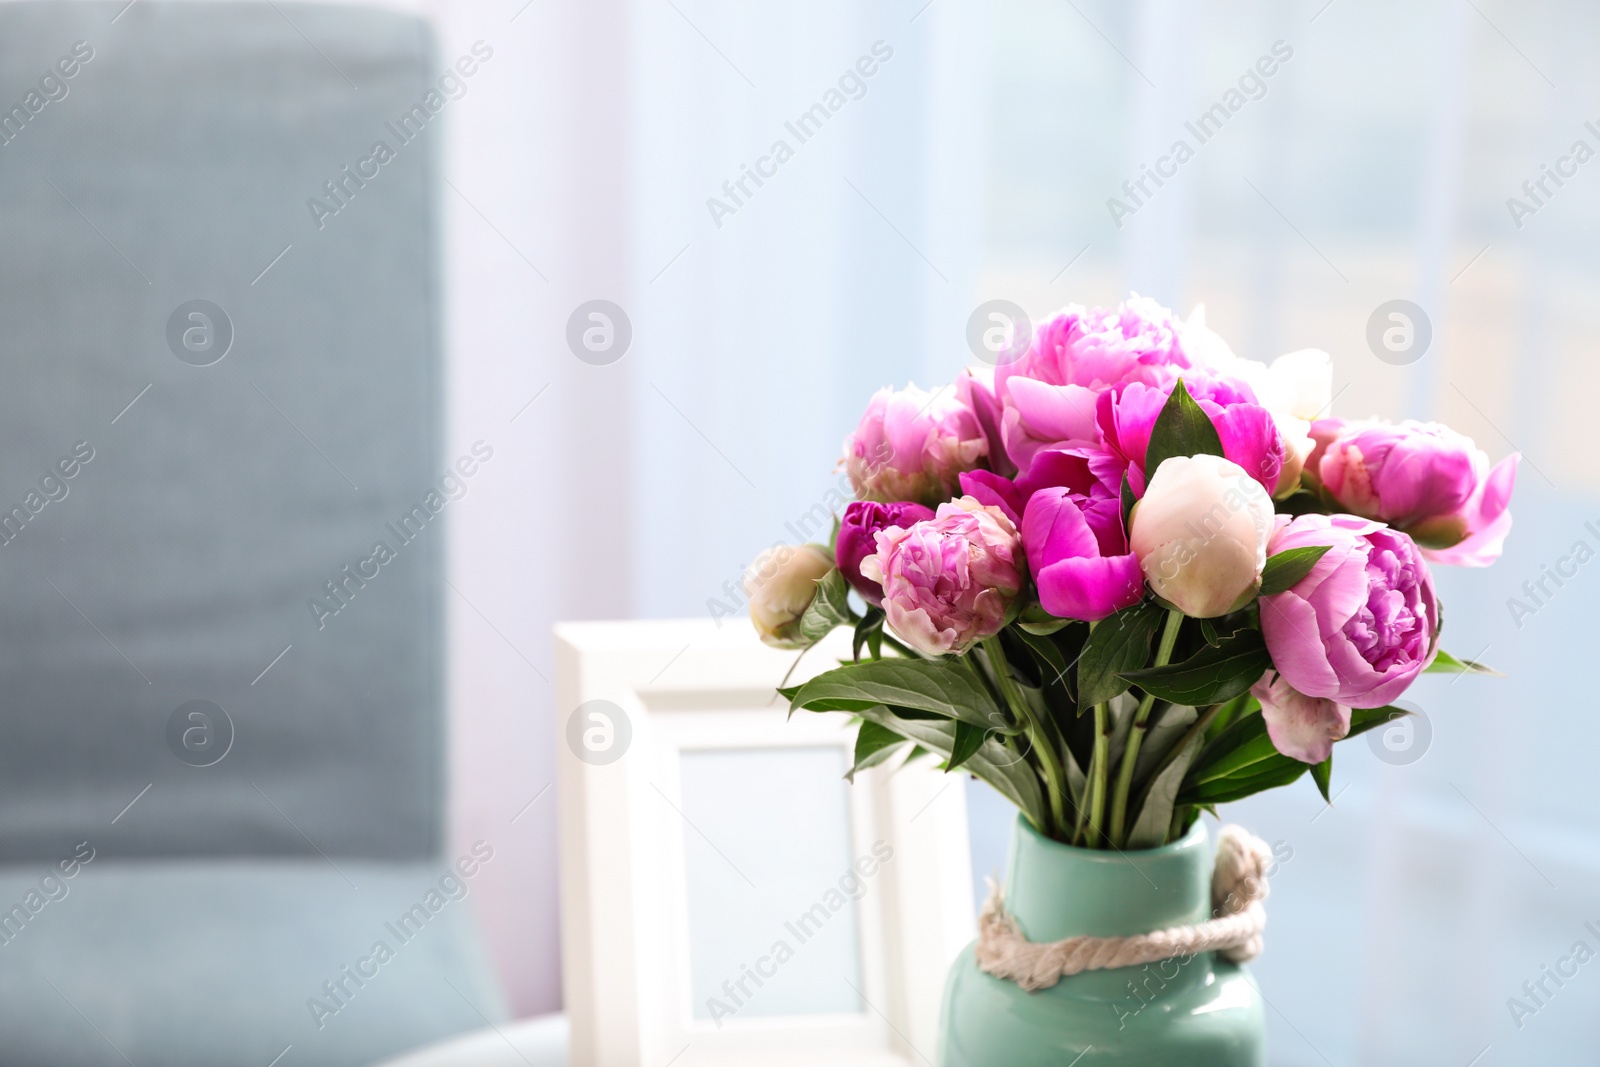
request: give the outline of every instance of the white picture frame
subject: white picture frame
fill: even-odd
[[[941,773],[932,759],[862,771],[846,789],[850,857],[839,885],[861,892],[854,906],[859,1009],[775,1015],[700,1017],[692,982],[688,865],[703,849],[685,808],[681,767],[708,752],[739,750],[754,760],[776,752],[807,766],[837,748],[841,773],[851,765],[854,729],[843,714],[789,713],[774,688],[803,681],[849,657],[849,635],[841,630],[802,658],[761,644],[746,619],[572,623],[556,626],[557,749],[564,1002],[571,1026],[572,1063],[595,1067],[772,1067],[828,1062],[831,1067],[903,1067],[934,1062],[944,975],[958,951],[976,935],[963,775]],[[732,865],[738,842],[706,842]],[[751,964],[765,974],[781,966],[770,954]],[[696,771],[695,796],[713,776]]]

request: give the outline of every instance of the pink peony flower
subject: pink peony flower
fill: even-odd
[[[883,593],[882,586],[861,574],[860,565],[862,560],[876,551],[875,535],[878,531],[893,527],[908,527],[918,522],[934,518],[934,511],[920,504],[907,502],[883,503],[871,501],[853,501],[846,506],[841,521],[835,547],[836,564],[846,580],[870,605],[881,605]]]
[[[1029,497],[1022,526],[1022,538],[1042,608],[1056,617],[1096,621],[1140,601],[1145,589],[1139,559],[1120,544],[1117,554],[1106,554],[1105,546],[1066,487],[1040,489]]]
[[[935,505],[956,493],[959,473],[976,468],[987,453],[987,443],[978,418],[951,389],[930,394],[912,385],[903,390],[881,389],[872,398],[855,431],[844,442],[844,465],[860,499],[884,502],[912,501]]]
[[[1436,423],[1404,422],[1397,425],[1377,423],[1348,424],[1324,419],[1312,428],[1319,447],[1313,454],[1316,480],[1327,495],[1351,513],[1384,522],[1410,534],[1430,561],[1470,566],[1487,566],[1499,558],[1512,521],[1508,505],[1520,456],[1513,454],[1491,469],[1487,455],[1468,438]]]
[[[1297,547],[1327,545],[1332,547],[1293,588],[1260,598],[1261,628],[1274,665],[1292,688],[1305,696],[1330,699],[1348,707],[1367,708],[1388,705],[1404,691],[1436,655],[1440,611],[1429,568],[1410,536],[1373,521],[1353,516],[1309,514],[1293,519],[1280,515],[1268,550],[1273,554]]]
[[[861,560],[861,574],[884,588],[882,605],[890,628],[911,647],[930,655],[964,652],[979,640],[997,633],[1005,623],[1010,608],[1025,582],[1021,543],[1014,523],[998,508],[985,506],[969,496],[940,505],[936,517],[907,527],[891,527],[876,533],[877,552]]]
[[[1276,670],[1270,670],[1252,687],[1251,692],[1260,702],[1269,738],[1280,753],[1309,764],[1321,763],[1329,757],[1334,743],[1347,735],[1351,725],[1351,708],[1330,699],[1307,696],[1296,690]]]
[[[1009,478],[1016,473],[1016,465],[1011,460],[1005,448],[1001,428],[1003,410],[995,391],[994,368],[987,366],[966,367],[956,382],[957,398],[972,411],[982,430],[986,443],[989,469]]]
[[[1273,414],[1258,403],[1249,385],[1238,379],[1204,377],[1184,378],[1185,386],[1210,419],[1221,440],[1225,458],[1243,468],[1271,494],[1277,492],[1288,449]],[[1136,382],[1100,395],[1096,419],[1106,446],[1124,458],[1132,469],[1129,483],[1138,495],[1149,473],[1143,467],[1152,430],[1177,383],[1154,387]]]
[[[1032,347],[1022,359],[995,368],[995,394],[1002,406],[1001,432],[1010,461],[1025,471],[1041,448],[1068,443],[1096,442],[1096,399],[1101,392],[1132,382],[1161,386],[1195,364],[1185,338],[1208,350],[1215,346],[1214,336],[1200,326],[1188,331],[1182,321],[1151,299],[1134,296],[1117,308],[1088,310],[1074,304],[1037,329]]]

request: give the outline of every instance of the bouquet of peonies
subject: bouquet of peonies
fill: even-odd
[[[1050,838],[1090,848],[1149,848],[1180,838],[1203,810],[1292,782],[1307,771],[1326,799],[1334,744],[1405,713],[1391,705],[1423,671],[1488,671],[1439,649],[1441,614],[1428,563],[1487,566],[1502,552],[1518,456],[1494,466],[1470,440],[1440,425],[1330,419],[1331,369],[1326,353],[1300,350],[1265,365],[1237,357],[1197,314],[1186,321],[1138,296],[1115,309],[1069,308],[1041,327],[1012,363],[967,369],[951,390],[880,390],[844,446],[843,462],[858,497],[836,518],[831,545],[778,546],[745,576],[753,622],[768,644],[805,649],[840,625],[854,628],[853,660],[783,693],[794,710],[847,713],[859,720],[855,770],[929,753],[992,784]]]

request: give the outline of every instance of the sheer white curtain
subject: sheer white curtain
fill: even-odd
[[[558,717],[550,688],[549,625],[563,618],[742,614],[738,578],[757,552],[813,523],[839,486],[838,449],[870,391],[891,381],[948,382],[969,358],[962,333],[976,287],[987,171],[984,101],[988,30],[982,5],[947,3],[747,5],[698,0],[430,4],[446,63],[482,38],[496,53],[449,116],[444,234],[450,302],[451,414],[457,436],[494,442],[494,478],[462,502],[452,532],[454,838],[493,842],[498,855],[475,887],[477,910],[519,1011],[553,1010],[560,998],[551,748]],[[624,356],[605,366],[581,361],[567,345],[568,319],[579,305],[601,298],[624,308],[633,336]]]

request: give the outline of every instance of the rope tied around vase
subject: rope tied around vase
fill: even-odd
[[[1272,862],[1272,851],[1264,841],[1237,825],[1224,825],[1219,832],[1211,889],[1213,918],[1193,924],[1122,937],[1077,936],[1054,942],[1036,943],[1027,940],[1014,918],[1005,910],[1003,892],[994,884],[980,915],[976,960],[982,972],[1014,982],[1027,993],[1054,986],[1062,978],[1087,971],[1137,966],[1182,955],[1213,951],[1238,964],[1260,955],[1266,916],[1263,904],[1269,893],[1267,873]]]

